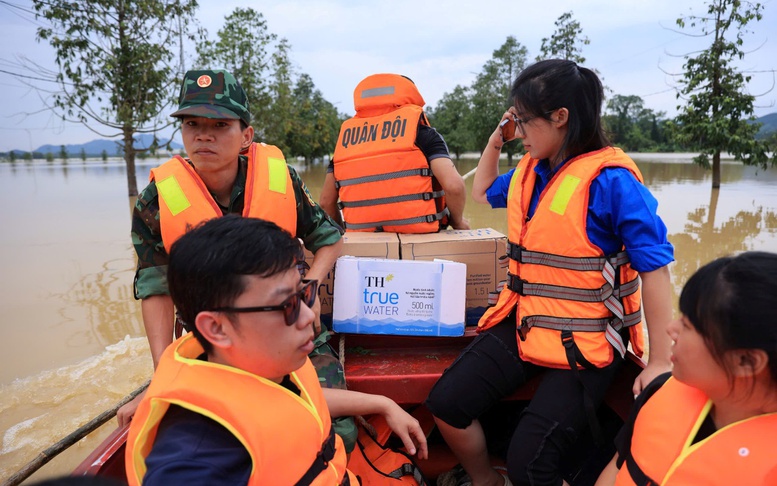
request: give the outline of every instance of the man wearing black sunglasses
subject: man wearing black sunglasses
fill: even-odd
[[[322,389],[308,355],[313,350],[313,310],[317,280],[302,280],[296,264],[303,255],[298,241],[271,222],[229,215],[209,221],[185,234],[171,247],[168,279],[171,296],[182,321],[190,332],[176,341],[164,351],[152,381],[131,424],[127,446],[126,467],[130,484],[333,484],[359,484],[346,469],[346,455],[341,438],[332,431],[331,415],[382,413],[410,452],[424,459],[427,455],[425,438],[418,422],[388,398],[345,390]]]

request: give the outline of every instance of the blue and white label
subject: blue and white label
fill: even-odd
[[[428,262],[340,257],[336,268],[333,324],[335,332],[445,336],[454,336],[463,334],[466,266],[459,263],[443,261]]]

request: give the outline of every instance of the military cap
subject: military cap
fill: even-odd
[[[232,74],[224,70],[190,70],[185,74],[180,93],[178,110],[171,115],[172,117],[197,116],[209,118],[232,119],[239,119],[250,125],[251,118],[246,93]]]

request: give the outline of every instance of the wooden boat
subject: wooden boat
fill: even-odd
[[[404,407],[423,413],[425,409],[422,404],[436,380],[475,336],[475,330],[468,328],[464,336],[456,338],[441,338],[374,335],[342,335],[334,337],[333,342],[336,350],[340,339],[344,339],[345,371],[349,389],[388,396]],[[627,416],[633,402],[632,383],[644,366],[642,361],[630,353],[625,364],[616,378],[600,411],[600,423],[606,436],[606,444],[597,447],[591,438],[582,438],[574,456],[566,466],[565,476],[571,485],[592,485],[600,471],[613,455],[612,439]],[[114,478],[125,482],[124,454],[128,427],[115,429],[74,471],[72,475],[94,475]],[[499,442],[510,433],[504,418],[518,417],[520,409],[533,394],[539,381],[536,377],[495,408],[495,414],[504,414],[496,420],[500,425],[494,433],[484,424],[495,461],[499,461]],[[430,481],[455,466],[457,461],[446,447],[440,436],[435,431],[429,437],[430,459],[419,462],[419,466]]]

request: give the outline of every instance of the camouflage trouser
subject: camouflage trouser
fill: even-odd
[[[308,355],[317,372],[321,386],[327,388],[346,389],[346,385],[344,371],[337,354],[328,342],[330,334],[325,328],[316,338],[314,342],[315,349]],[[344,445],[347,453],[350,453],[354,448],[358,432],[353,417],[346,416],[334,419],[332,423],[336,433],[343,439]]]

